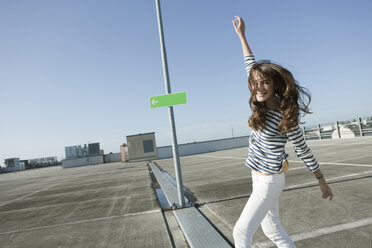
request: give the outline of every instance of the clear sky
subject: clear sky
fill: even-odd
[[[99,0],[0,0],[0,165],[4,158],[15,157],[26,159],[48,156],[64,157],[64,147],[98,141],[106,153],[119,151],[119,146],[126,141],[126,136],[140,133],[155,132],[158,146],[171,145],[167,108],[151,109],[148,97],[165,94],[156,11],[154,0],[113,0],[107,1]],[[165,37],[172,93],[187,91],[188,104],[174,107],[178,141],[184,143],[231,137],[233,127],[235,136],[249,135],[247,121],[251,112],[248,105],[249,95],[240,44],[231,22],[235,15],[242,16],[246,23],[246,32],[249,43],[258,60],[267,59],[287,67],[301,84],[312,92],[311,108],[314,113],[303,118],[307,125],[372,116],[372,14],[372,1],[296,1],[292,0],[242,1],[161,1]]]

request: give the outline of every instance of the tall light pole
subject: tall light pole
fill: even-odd
[[[172,142],[173,154],[175,170],[176,175],[177,187],[179,202],[180,207],[186,206],[185,205],[182,176],[180,165],[180,162],[178,150],[177,138],[173,110],[173,106],[169,106],[168,109],[170,125],[171,130]],[[171,93],[168,68],[164,37],[162,24],[161,9],[159,0],[155,0],[156,4],[157,13],[158,25],[160,40],[162,58],[163,66],[163,71],[165,82],[166,93],[169,94]]]

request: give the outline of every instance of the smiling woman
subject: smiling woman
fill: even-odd
[[[246,72],[249,78],[248,83],[251,92],[250,105],[253,113],[249,120],[249,125],[252,129],[250,134],[248,156],[245,163],[251,170],[253,191],[234,228],[233,233],[236,248],[244,248],[251,247],[252,238],[260,224],[266,236],[279,247],[296,247],[294,243],[281,224],[279,214],[279,198],[285,184],[285,172],[289,169],[288,154],[284,151],[287,140],[291,141],[298,157],[302,159],[305,164],[318,180],[322,193],[322,197],[332,200],[333,194],[325,180],[318,163],[304,139],[302,131],[299,126],[299,112],[310,113],[308,107],[310,100],[310,94],[296,83],[291,73],[286,69],[276,64],[265,61],[256,63],[255,58],[246,40],[244,22],[239,16],[233,22],[235,30],[239,37],[242,45]],[[303,97],[309,100],[304,102]]]
[[[268,77],[257,71],[255,71],[252,76],[252,85],[250,85],[252,89],[255,93],[253,96],[257,102],[266,102],[269,108],[276,108],[276,102],[274,92],[274,83],[272,79]]]

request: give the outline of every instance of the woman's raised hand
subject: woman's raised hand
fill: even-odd
[[[234,20],[232,20],[234,27],[235,30],[241,42],[243,53],[244,56],[252,55],[253,54],[246,40],[245,33],[245,26],[244,22],[242,18],[236,15]]]
[[[239,36],[243,35],[244,37],[245,33],[245,26],[244,22],[242,18],[238,16],[235,16],[235,19],[232,21],[236,32]]]

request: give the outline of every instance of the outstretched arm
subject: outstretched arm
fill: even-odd
[[[319,164],[313,155],[304,138],[303,133],[300,127],[297,125],[290,129],[287,133],[288,138],[292,143],[295,151],[298,157],[302,159],[306,165],[311,171],[318,180],[322,193],[322,197],[325,199],[329,197],[329,200],[332,200],[333,194],[324,177],[319,167]]]
[[[244,56],[252,55],[253,54],[247,42],[245,35],[245,26],[244,22],[242,18],[238,16],[235,16],[235,19],[232,21],[236,32],[241,42],[243,53]]]
[[[245,25],[243,19],[237,16],[234,16],[237,18],[232,21],[236,32],[240,39],[242,47],[244,57],[244,61],[245,69],[247,75],[249,78],[249,74],[252,67],[255,62],[255,58],[246,40],[245,33]]]

